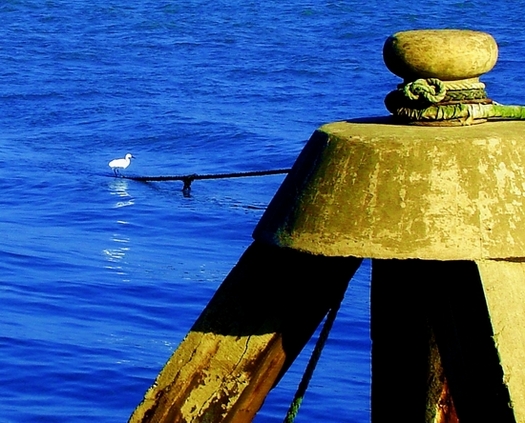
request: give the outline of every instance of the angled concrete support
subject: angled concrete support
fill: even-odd
[[[494,340],[493,315],[487,307],[483,286],[476,262],[470,261],[378,260],[374,260],[372,266],[372,370],[372,422],[385,422],[390,419],[393,408],[403,403],[403,422],[468,422],[493,421],[513,423],[517,421],[510,405],[510,395],[500,357],[501,349]]]
[[[305,345],[330,308],[341,301],[349,281],[360,264],[361,259],[317,256],[255,242],[246,252],[224,282],[164,368],[131,418],[130,422],[250,422],[261,406],[268,392],[277,382]]]

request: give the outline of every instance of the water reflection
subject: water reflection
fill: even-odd
[[[116,220],[119,230],[115,231],[111,237],[111,248],[104,249],[103,253],[108,263],[105,267],[115,272],[122,278],[122,281],[129,281],[127,273],[124,269],[129,264],[126,260],[126,256],[130,249],[130,237],[123,234],[127,232],[125,226],[130,223],[125,220]],[[110,194],[116,197],[116,201],[112,208],[120,208],[133,205],[135,201],[128,192],[128,181],[124,179],[116,178],[109,183]]]
[[[115,233],[111,236],[111,241],[116,244],[112,248],[104,249],[103,253],[108,263],[105,268],[113,270],[119,275],[123,277],[122,281],[129,281],[129,279],[125,277],[128,273],[124,271],[124,266],[128,264],[126,260],[126,255],[130,248],[129,246],[130,238],[121,234]],[[128,222],[120,220],[116,222],[121,225],[127,225]]]
[[[117,208],[124,207],[134,205],[134,201],[130,194],[127,192],[128,186],[128,182],[126,179],[116,178],[109,183],[110,194],[118,197],[118,200],[113,208]]]

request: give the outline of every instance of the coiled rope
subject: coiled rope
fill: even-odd
[[[525,119],[525,107],[498,104],[487,97],[484,84],[479,82],[463,81],[442,81],[436,78],[427,78],[399,85],[397,89],[389,93],[384,100],[387,108],[395,117],[404,122],[413,124],[446,126],[459,125],[470,125],[483,122],[491,118],[517,120]]]
[[[216,174],[200,174],[165,176],[127,176],[121,175],[122,178],[143,182],[172,181],[183,181],[183,191],[189,191],[191,188],[191,183],[195,180],[218,179],[245,177],[263,176],[289,173],[290,169],[277,169],[273,170],[240,172]]]

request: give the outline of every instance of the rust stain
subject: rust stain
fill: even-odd
[[[437,410],[435,423],[458,423],[460,422],[455,409],[452,397],[449,390],[447,381],[445,378],[443,385],[440,397],[437,404]]]

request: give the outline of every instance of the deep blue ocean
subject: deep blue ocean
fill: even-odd
[[[419,28],[466,28],[491,32],[500,46],[500,58],[494,70],[482,78],[490,97],[504,104],[525,104],[525,40],[520,2],[430,0],[426,2],[341,0],[321,1],[298,0],[257,2],[250,0],[125,1],[121,0],[2,0],[0,12],[0,422],[125,422],[215,291],[252,240],[251,232],[283,179],[283,175],[193,182],[191,196],[183,196],[181,182],[141,183],[113,177],[107,161],[131,152],[136,158],[125,172],[130,175],[157,175],[236,172],[290,167],[314,129],[325,123],[355,117],[386,115],[383,97],[400,82],[382,63],[382,47],[386,37],[398,31]],[[368,422],[370,417],[369,264],[367,260],[352,281],[296,422]],[[279,385],[272,392],[256,418],[256,422],[282,422],[314,343],[315,337]]]

